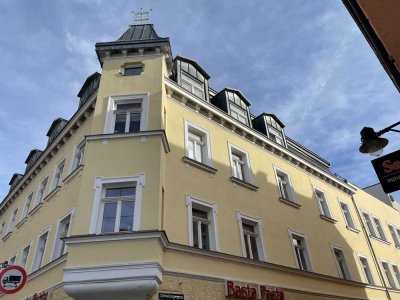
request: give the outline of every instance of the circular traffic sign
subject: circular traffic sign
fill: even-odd
[[[6,294],[10,294],[15,293],[22,289],[25,284],[27,279],[27,275],[25,270],[21,267],[19,266],[13,265],[7,267],[0,271],[0,292]]]

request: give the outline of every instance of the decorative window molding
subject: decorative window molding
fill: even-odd
[[[2,221],[4,222],[0,223],[0,238],[1,238],[4,232],[6,221]]]
[[[400,247],[400,239],[399,234],[400,230],[394,225],[389,223],[388,224],[389,231],[392,237],[394,243],[396,247]]]
[[[354,221],[354,220],[351,214],[349,205],[344,201],[340,199],[338,199],[340,205],[344,220],[345,220],[346,228],[353,231],[358,233],[359,231],[356,227]]]
[[[364,275],[365,282],[371,285],[373,285],[375,284],[374,279],[371,272],[367,258],[368,257],[358,254],[357,254],[362,272]]]
[[[101,232],[103,212],[105,207],[104,203],[108,202],[108,200],[104,198],[107,187],[110,189],[120,187],[135,187],[134,203],[133,226],[132,230],[135,231],[140,230],[141,211],[142,203],[142,189],[145,185],[145,174],[138,174],[137,176],[123,177],[110,177],[106,178],[100,177],[96,177],[94,184],[94,188],[95,192],[92,211],[90,226],[89,231],[90,234],[98,234]],[[120,217],[121,215],[121,207],[120,200],[115,200],[118,204],[116,213],[120,213],[118,217],[116,214],[115,218]]]
[[[144,70],[144,64],[142,63],[127,63],[123,65],[122,65],[119,71],[119,73],[123,76],[129,76],[140,75]]]
[[[8,224],[7,233],[9,233],[13,232],[15,225],[16,217],[18,212],[18,208],[16,208],[12,213],[11,217]]]
[[[394,276],[396,279],[397,284],[400,286],[400,272],[398,266],[394,264],[392,264],[392,266],[393,272],[395,276]]]
[[[185,131],[185,157],[213,168],[210,140],[210,132],[193,123],[186,120],[184,121]]]
[[[73,220],[74,213],[74,209],[70,211],[65,215],[58,219],[58,223],[56,231],[56,234],[53,246],[53,249],[51,259],[52,261],[58,258],[63,255],[67,252],[67,245],[66,247],[65,242],[63,239],[69,236],[70,236],[71,226],[71,224]]]
[[[30,251],[32,246],[32,240],[29,244],[24,247],[23,248],[21,252],[21,256],[20,258],[19,265],[24,268],[26,268],[27,263],[29,256]]]
[[[333,220],[332,213],[326,196],[324,191],[323,191],[319,188],[315,186],[313,186],[314,195],[322,217],[326,217],[329,219]]]
[[[251,184],[254,185],[253,178],[249,156],[248,152],[228,142],[228,145],[230,161],[231,166],[232,176],[238,179]]]
[[[288,231],[290,240],[292,247],[294,258],[297,268],[307,271],[312,271],[313,269],[311,260],[307,244],[308,246],[307,240],[305,235],[293,231],[289,229]]]
[[[380,221],[379,218],[364,211],[362,211],[363,218],[370,235],[370,237],[387,244],[390,244],[387,240]]]
[[[74,147],[73,154],[70,165],[69,175],[65,178],[63,182],[66,182],[68,177],[73,173],[81,166],[83,165],[84,158],[86,150],[86,141],[85,137],[82,137]]]
[[[49,227],[42,233],[38,236],[36,246],[35,255],[33,261],[32,260],[31,272],[33,272],[39,269],[40,269],[43,264],[43,260],[45,256],[45,252],[46,250],[51,227]]]
[[[242,212],[236,211],[236,219],[238,223],[240,233],[243,257],[256,260],[262,261],[266,261],[266,257],[264,243],[264,234],[262,222],[260,218],[256,218],[240,213]]]
[[[17,255],[17,254],[16,252],[13,256],[8,259],[8,265],[16,265]]]
[[[348,268],[343,249],[339,247],[332,245],[331,244],[331,248],[335,263],[338,270],[339,277],[340,277],[347,280],[351,280],[351,276]]]
[[[58,187],[61,186],[63,173],[65,168],[65,166],[66,158],[64,157],[56,166],[54,170],[54,173],[52,182],[51,187],[51,191],[52,191]]]
[[[292,203],[296,205],[294,206],[298,208],[301,206],[296,201],[295,195],[293,187],[289,173],[282,169],[276,166],[273,166],[275,173],[276,180],[280,199],[283,202],[290,205]]]
[[[393,276],[390,269],[390,264],[389,262],[385,260],[381,260],[381,262],[382,268],[386,276],[386,279],[389,286],[394,289],[396,288],[396,284],[395,284]]]
[[[20,222],[26,218],[27,217],[30,210],[31,205],[33,200],[33,194],[34,194],[33,192],[29,194],[25,201],[23,210],[21,215],[21,219]]]
[[[47,189],[49,176],[46,176],[44,180],[42,180],[37,191],[34,204],[34,208],[38,205],[42,203],[44,198],[45,198],[45,194]]]
[[[113,133],[124,133],[142,131],[148,130],[148,105],[149,93],[143,93],[141,94],[135,94],[115,96],[110,96],[108,102],[104,128],[104,134]],[[115,129],[117,125],[119,129]],[[133,107],[128,107],[130,105]]]
[[[201,249],[219,251],[219,240],[217,224],[217,205],[214,203],[210,203],[200,199],[194,198],[190,195],[186,195],[186,205],[188,210],[189,240],[189,246],[196,247]]]

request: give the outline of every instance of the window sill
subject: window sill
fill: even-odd
[[[359,230],[358,229],[347,226],[346,227],[347,229],[356,233],[359,233],[361,231]]]
[[[188,157],[185,156],[182,158],[184,162],[198,168],[206,171],[212,174],[215,174],[217,171],[218,170],[210,166],[192,159]]]
[[[29,217],[33,215],[34,213],[42,207],[43,203],[44,202],[42,202],[38,203],[35,207],[32,208],[28,214]]]
[[[320,213],[320,218],[331,223],[335,224],[335,223],[338,221],[334,219],[325,215],[321,214]]]
[[[12,232],[13,231],[9,231],[6,235],[2,237],[2,240],[5,241],[11,236]]]
[[[279,200],[283,203],[285,203],[285,204],[293,207],[298,209],[302,206],[299,204],[284,198],[280,197],[279,196]]]
[[[43,202],[45,202],[49,200],[55,195],[57,194],[61,187],[62,186],[58,186],[54,188],[43,200]]]
[[[391,243],[387,241],[381,239],[372,235],[369,235],[370,238],[376,240],[385,244],[390,245]]]
[[[253,191],[257,191],[259,188],[259,187],[247,182],[242,180],[235,177],[230,177],[230,179],[232,182],[244,187],[245,187]]]
[[[25,217],[18,222],[15,226],[17,227],[15,228],[18,228],[24,224],[28,218],[26,215]]]
[[[80,173],[83,168],[84,165],[80,165],[72,171],[63,181],[63,183],[67,183],[79,173]]]

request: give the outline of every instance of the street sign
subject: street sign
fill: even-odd
[[[380,182],[385,193],[390,193],[395,191],[400,190],[400,149],[387,155],[383,156],[371,161]]]
[[[22,289],[25,284],[27,279],[27,275],[25,270],[21,267],[19,266],[13,265],[5,268],[0,271],[0,292],[6,294],[10,294],[15,293]]]

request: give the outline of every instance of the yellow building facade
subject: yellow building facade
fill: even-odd
[[[249,112],[250,101],[239,91],[230,87],[218,92],[208,86],[209,75],[193,60],[178,55],[173,60],[169,38],[159,38],[151,24],[130,26],[117,41],[96,44],[96,52],[102,67],[102,74],[95,73],[88,78],[79,93],[79,107],[70,120],[56,119],[48,131],[49,142],[45,150],[33,150],[26,160],[27,166],[25,174],[13,174],[10,191],[0,206],[0,261],[23,266],[28,274],[28,282],[18,294],[0,295],[0,300],[29,299],[152,299],[400,299],[400,220],[398,211],[330,171],[328,162],[285,135],[283,122],[268,112],[255,117]]]

